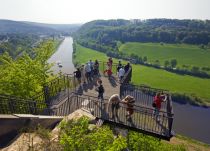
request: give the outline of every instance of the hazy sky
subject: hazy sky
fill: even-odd
[[[115,19],[119,18],[126,19],[137,19],[160,18],[167,18],[190,19],[210,19],[210,0],[0,0],[0,19],[7,19],[25,21],[29,21],[49,23],[82,23],[97,19]]]

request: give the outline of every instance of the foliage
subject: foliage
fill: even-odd
[[[60,127],[62,131],[61,130],[60,142],[63,146],[64,150],[98,150],[105,151],[109,150],[112,151],[116,150],[120,151],[126,147],[126,139],[122,137],[114,138],[114,136],[111,130],[107,126],[100,128],[95,127],[92,131],[88,129],[89,123],[88,124],[89,120],[87,117],[82,117],[77,120],[71,120],[67,122],[62,122]]]
[[[188,20],[166,19],[158,19],[138,20],[132,21],[134,20],[123,20],[117,19],[119,20],[97,20],[89,22],[83,25],[77,32],[76,36],[75,36],[80,44],[86,47],[98,50],[103,52],[114,51],[118,51],[119,45],[119,40],[121,43],[128,42],[153,42],[160,43],[160,46],[165,46],[164,42],[165,43],[182,43],[203,45],[207,45],[210,41],[210,36],[209,38],[210,30],[210,20],[205,21],[199,20]]]
[[[35,58],[32,59],[29,55],[25,53],[20,57],[19,57],[15,60],[14,60],[10,57],[8,53],[3,54],[0,58],[0,71],[1,69],[0,78],[0,93],[17,96],[24,98],[29,98],[35,95],[36,93],[41,91],[43,86],[48,82],[50,78],[49,74],[51,65],[47,62],[48,59],[51,55],[54,50],[54,46],[52,41],[46,41],[42,43],[35,50]]]
[[[11,57],[14,58],[23,55],[21,54],[25,52],[31,56],[33,55],[33,51],[32,49],[35,44],[38,43],[39,39],[40,38],[36,35],[26,34],[4,34],[6,35],[1,35],[2,37],[2,43],[0,40],[0,54],[3,54],[4,52],[8,52]]]
[[[171,67],[174,68],[175,68],[177,64],[177,60],[175,59],[173,59],[169,62],[171,63]]]
[[[137,133],[132,131],[130,132],[129,133],[129,148],[130,150],[147,151],[185,151],[185,150],[184,146],[174,146],[169,144],[163,143],[157,138],[146,135],[139,133]]]
[[[164,63],[165,68],[168,68],[170,64],[168,60],[167,59]]]
[[[89,125],[88,123],[89,119],[88,118],[84,116],[76,120],[71,120],[66,122],[62,122],[60,125],[61,131],[60,139],[60,143],[62,144],[64,150],[69,150],[67,151],[74,150],[82,150],[87,151],[85,150],[116,151],[120,151],[124,149],[144,151],[171,151],[183,151],[185,150],[184,146],[174,145],[167,144],[162,142],[157,138],[141,134],[133,131],[129,131],[129,134],[125,137],[124,137],[120,135],[118,137],[114,137],[114,133],[110,130],[108,126],[96,127],[91,130],[88,129]]]
[[[146,20],[131,20],[133,21],[125,20],[98,20],[87,23],[82,26],[78,31],[75,37],[80,44],[88,48],[91,48],[105,53],[109,56],[124,59],[123,55],[120,55],[119,50],[127,54],[131,53],[131,58],[135,54],[142,58],[142,54],[147,55],[149,59],[147,60],[154,64],[156,59],[160,60],[160,65],[163,65],[166,59],[170,59],[175,56],[175,58],[179,63],[177,68],[180,68],[183,64],[190,65],[194,65],[199,66],[199,64],[203,64],[201,67],[209,65],[209,57],[210,53],[207,49],[207,46],[210,42],[210,21],[194,20],[161,19],[150,19]],[[128,50],[122,49],[125,45],[121,44],[126,42],[148,42],[157,43],[153,47],[152,45],[145,44],[145,48],[148,45],[148,49],[154,49],[148,51],[144,48],[143,44],[141,48],[137,48],[133,53],[130,49],[129,45]],[[181,45],[182,47],[177,46],[174,44],[181,44],[179,43],[194,44],[198,44],[199,46],[194,46]],[[198,76],[205,77],[207,76],[203,73],[199,73]],[[142,59],[137,59],[136,56],[134,59],[139,61]],[[168,43],[172,43],[174,45],[168,45]],[[161,49],[165,51],[155,51]],[[200,62],[201,58],[204,61]],[[174,64],[172,68],[175,68]],[[196,48],[198,50],[193,50]],[[195,75],[194,73],[190,75]]]

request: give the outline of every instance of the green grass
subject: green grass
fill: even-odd
[[[161,45],[160,43],[143,43],[133,42],[129,42],[120,46],[120,51],[130,54],[135,54],[142,57],[147,56],[149,62],[153,63],[156,61],[154,60],[159,60],[161,65],[164,65],[165,60],[177,59],[178,65],[180,67],[182,67],[182,65],[189,65],[190,67],[195,66],[202,67],[206,66],[210,67],[210,49],[202,49],[198,47],[200,46],[181,44],[165,44]]]
[[[148,67],[140,65],[132,65],[133,69],[133,71],[132,82],[136,84],[145,84],[155,88],[159,88],[168,90],[172,92],[191,94],[195,94],[195,95],[204,99],[209,103],[210,103],[210,92],[209,94],[210,86],[210,79],[204,79],[196,77],[190,76],[185,75],[185,76],[165,71],[166,70],[151,68],[153,67]],[[107,56],[103,53],[77,45],[76,57],[74,58],[76,62],[84,63],[86,62],[90,59],[94,60],[97,59],[101,61],[107,61]],[[114,62],[117,63],[117,59],[114,59]]]

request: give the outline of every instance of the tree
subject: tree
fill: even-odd
[[[50,80],[50,72],[51,64],[47,63],[47,61],[51,55],[54,51],[54,47],[52,41],[48,41],[44,42],[35,50],[36,54],[35,58],[33,60],[28,54],[24,53],[21,57],[19,57],[15,60],[14,60],[10,57],[8,53],[3,54],[0,58],[0,72],[1,70],[0,77],[0,93],[5,94],[17,96],[24,98],[30,98],[32,97],[42,90],[44,85]]]
[[[160,61],[159,60],[155,60],[155,66],[159,67],[160,65]]]
[[[67,122],[62,122],[60,128],[61,126],[60,142],[64,149],[65,150],[93,150],[102,150],[107,151],[105,150],[111,151],[113,150],[120,151],[126,148],[127,145],[126,140],[124,137],[120,136],[116,138],[114,138],[114,136],[112,132],[108,126],[99,127],[92,127],[92,130],[89,130],[89,120],[88,118],[83,116],[77,120],[71,120]]]
[[[200,69],[199,67],[193,66],[191,70],[193,73],[199,73]]]
[[[171,67],[174,68],[175,68],[177,64],[177,60],[176,59],[172,59],[170,63],[171,63]]]
[[[143,58],[143,62],[146,63],[147,61],[147,56],[144,56]]]
[[[164,63],[165,68],[168,68],[170,64],[170,63],[167,59]]]

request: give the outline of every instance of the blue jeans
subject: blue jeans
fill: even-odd
[[[160,109],[156,107],[155,108],[153,112],[153,116],[157,117],[155,118],[157,119],[158,118]]]

